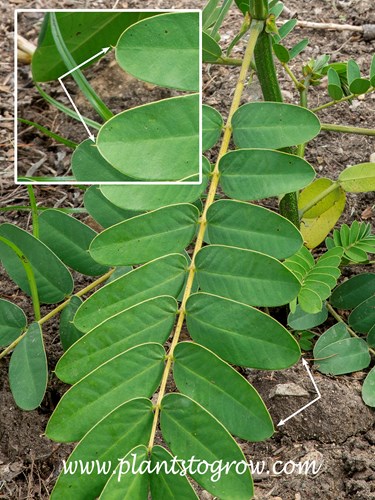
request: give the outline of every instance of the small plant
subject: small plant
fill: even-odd
[[[43,397],[47,373],[41,330],[43,323],[64,309],[60,331],[66,351],[54,370],[59,378],[72,386],[60,401],[48,423],[46,435],[55,441],[78,442],[67,464],[96,461],[111,465],[104,473],[60,474],[51,498],[126,498],[131,491],[138,498],[173,498],[197,498],[185,473],[218,498],[251,499],[254,487],[248,469],[231,468],[216,481],[209,468],[183,469],[193,456],[209,464],[241,463],[246,459],[233,436],[250,441],[264,441],[274,433],[273,422],[259,394],[232,366],[269,370],[287,369],[300,359],[300,348],[310,348],[311,335],[305,332],[325,323],[329,313],[339,322],[320,336],[313,349],[316,366],[324,373],[340,374],[367,368],[374,353],[374,274],[358,275],[336,287],[343,264],[369,263],[368,254],[374,252],[374,239],[367,225],[354,222],[335,231],[318,257],[310,251],[323,242],[345,209],[345,193],[375,190],[375,164],[367,163],[346,168],[336,180],[315,178],[315,170],[303,157],[309,141],[327,128],[307,106],[308,87],[317,84],[329,69],[326,55],[303,66],[301,82],[291,72],[287,62],[306,45],[305,40],[290,50],[280,43],[295,23],[276,29],[275,20],[283,8],[279,1],[236,1],[244,15],[244,25],[235,43],[248,31],[248,40],[226,125],[219,113],[209,106],[203,106],[203,150],[213,147],[222,135],[219,153],[213,167],[204,159],[204,184],[196,186],[93,186],[85,191],[84,204],[88,213],[105,229],[98,234],[60,210],[39,211],[30,188],[34,236],[10,224],[0,225],[0,257],[11,278],[34,299],[35,321],[28,326],[21,309],[7,301],[0,301],[1,324],[6,325],[5,354],[14,349],[10,363],[11,388],[18,404],[25,409],[35,408]],[[211,63],[239,64],[222,54],[217,33],[231,2],[209,1],[204,11],[203,57]],[[122,474],[121,463],[148,461],[153,468],[177,459],[185,461],[181,473]],[[302,100],[300,106],[283,103],[276,73],[273,52],[293,80]],[[266,102],[239,103],[253,56]],[[72,280],[67,266],[86,274],[102,276],[72,297]],[[374,406],[374,368],[362,385],[365,403]],[[250,202],[278,196],[280,214]],[[346,65],[349,92],[364,91],[363,82],[354,88],[353,65]],[[38,304],[63,301],[57,308],[41,319]],[[287,326],[280,323],[272,315],[279,307],[289,307]],[[106,284],[81,303],[81,296],[107,280]],[[336,309],[352,311],[346,324]],[[185,324],[191,339],[182,341],[181,334]],[[33,380],[32,391],[25,396],[24,386]],[[155,444],[159,428],[164,445]],[[372,87],[375,69],[373,62],[369,80]],[[229,150],[232,138],[236,149]],[[319,108],[334,105],[334,100]]]

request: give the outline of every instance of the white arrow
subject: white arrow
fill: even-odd
[[[103,54],[106,54],[110,49],[110,47],[106,47],[96,54],[88,59],[69,71],[64,74],[58,78],[58,80],[74,109],[83,125],[88,133],[89,139],[95,143],[95,136],[91,132],[87,126],[82,116],[65,86],[62,81],[62,79],[94,59]]]
[[[60,80],[73,72],[86,64],[96,58],[103,54],[106,54],[110,49],[110,47],[104,47],[106,48],[102,48],[102,50],[88,59],[69,71],[59,77]]]
[[[310,406],[316,402],[320,399],[321,399],[321,394],[317,385],[311,373],[308,362],[303,358],[302,357],[302,362],[307,371],[308,374],[313,384],[315,390],[318,396],[307,404],[286,418],[281,420],[280,421],[277,425],[277,426],[281,426],[283,425],[290,419],[306,409],[306,408]]]

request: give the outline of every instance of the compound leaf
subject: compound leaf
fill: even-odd
[[[61,313],[60,318],[59,330],[61,343],[65,351],[75,343],[83,334],[77,329],[73,323],[73,319],[75,314],[77,310],[83,302],[81,298],[77,296],[72,296],[68,304]]]
[[[204,152],[208,150],[216,144],[221,134],[223,127],[223,119],[220,113],[215,109],[207,105],[202,105],[202,151]]]
[[[375,273],[367,273],[354,276],[340,284],[333,292],[330,298],[331,305],[340,309],[353,309],[370,297],[375,294]]]
[[[364,381],[362,388],[362,398],[366,405],[373,407],[375,407],[375,367],[373,367],[367,375],[367,376]]]
[[[357,331],[361,333],[367,333],[374,327],[375,323],[375,295],[368,298],[358,305],[351,313],[348,320],[351,327]]]

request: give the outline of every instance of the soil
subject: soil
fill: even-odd
[[[248,459],[254,462],[264,460],[270,465],[278,460],[285,462],[315,459],[322,467],[317,474],[301,475],[294,473],[277,475],[264,473],[254,474],[256,498],[277,500],[346,499],[364,500],[375,499],[375,412],[363,404],[360,394],[362,380],[366,374],[362,372],[338,377],[326,377],[314,371],[314,377],[322,393],[322,399],[278,429],[272,438],[262,443],[240,443]],[[25,413],[16,407],[10,392],[7,378],[8,358],[0,360],[0,499],[47,499],[60,470],[72,447],[51,442],[43,434],[50,414],[67,387],[54,376],[52,371],[62,352],[58,336],[58,325],[50,321],[43,330],[51,374],[47,394],[39,409]],[[26,187],[14,185],[13,100],[13,8],[140,8],[200,8],[205,3],[199,0],[108,1],[63,0],[59,2],[11,0],[0,2],[1,15],[0,110],[0,158],[1,162],[0,181],[1,206],[27,204]],[[263,397],[275,423],[300,408],[314,397],[314,392],[304,367],[298,365],[290,369],[277,372],[242,371]],[[373,138],[356,135],[343,135],[325,132],[308,146],[307,158],[316,167],[318,175],[334,178],[348,165],[369,161],[375,150]],[[356,59],[364,71],[368,70],[375,42],[365,42],[360,35],[347,32],[296,29],[290,42],[308,36],[311,44],[292,66],[297,73],[302,62],[323,52],[330,54],[332,61]],[[306,2],[288,0],[287,7],[301,19],[314,21],[347,23],[357,25],[375,23],[371,0],[338,0]],[[69,155],[68,150],[22,125],[18,151],[26,172],[46,155],[40,171],[44,175],[65,175],[69,173]],[[90,68],[98,90],[109,105],[115,108],[134,105],[143,99],[152,100],[167,96],[166,91],[153,88],[141,88],[131,81],[124,81],[108,60],[112,84],[111,92],[106,93],[107,66],[101,63]],[[80,131],[66,118],[47,106],[29,86],[29,67],[21,67],[19,101],[24,117],[39,122],[41,112],[46,125],[73,140],[81,140]],[[226,115],[238,70],[211,65],[204,68],[204,100]],[[364,98],[329,108],[318,115],[323,122],[350,124],[370,128],[374,126],[375,94]],[[73,187],[37,186],[36,197],[42,206],[82,207],[82,191]],[[342,221],[363,220],[375,224],[374,193],[349,195]],[[29,302],[0,269],[1,296],[17,303],[32,317]],[[223,42],[228,43],[240,27],[241,18],[234,8],[223,31]],[[1,220],[16,223],[25,229],[31,226],[28,212],[12,211],[0,215]],[[308,393],[304,396],[273,396],[276,385],[293,383]],[[297,103],[298,97],[290,83],[289,76],[281,79],[286,102]],[[329,100],[325,91],[313,89],[310,98],[312,105],[318,105]],[[244,100],[260,98],[260,90],[256,84],[245,89]],[[32,21],[25,20],[26,35],[35,43],[36,29]],[[125,86],[135,100],[124,103],[123,98]],[[365,269],[359,267],[344,270],[345,277]],[[77,275],[77,289],[83,288],[87,281]],[[232,56],[239,56],[244,49],[241,43]],[[203,499],[213,498],[206,492],[200,490],[199,496]],[[63,98],[56,89],[50,88],[56,98]],[[83,112],[90,116],[82,99]],[[83,220],[90,224],[90,219],[83,215]]]

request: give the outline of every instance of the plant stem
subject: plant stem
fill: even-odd
[[[221,57],[214,62],[215,63],[209,63],[212,64],[224,65],[237,66],[241,66],[243,61],[241,59],[226,57]]]
[[[358,97],[358,94],[351,94],[349,95],[344,97],[338,100],[331,101],[315,108],[311,109],[311,111],[316,112],[329,107],[340,103],[343,102],[354,99],[354,98]],[[371,86],[371,88],[361,95],[364,95],[371,92],[375,90],[375,88]]]
[[[5,237],[0,236],[0,240],[14,251],[19,258],[24,269],[26,274],[30,290],[35,318],[37,322],[40,318],[40,305],[38,292],[35,278],[33,270],[31,265],[29,261],[23,252],[19,248],[19,247]]]
[[[339,183],[335,182],[333,182],[333,184],[320,193],[312,200],[305,206],[299,211],[299,216],[302,218],[305,213],[307,212],[323,199],[338,188],[339,188]]]
[[[78,292],[74,294],[60,304],[46,315],[37,321],[40,326],[42,325],[57,314],[67,306],[73,296],[81,297],[103,282],[107,280],[113,273],[115,269],[111,269],[111,270]],[[15,348],[16,346],[22,339],[25,336],[26,332],[25,332],[16,339],[5,349],[0,353],[0,359],[2,358]]]
[[[38,209],[35,196],[34,189],[32,185],[28,185],[27,188],[30,201],[30,203],[32,218],[33,234],[35,238],[39,239],[39,220]]]
[[[35,122],[26,119],[18,118],[17,119],[18,121],[27,125],[34,127],[39,130],[44,134],[60,143],[61,143],[73,149],[75,149],[78,145],[78,144],[55,133],[43,126]]]
[[[254,53],[258,76],[262,90],[263,96],[266,101],[283,102],[281,91],[278,80],[272,52],[272,44],[271,35],[266,33],[264,29],[258,39]],[[287,193],[280,201],[280,213],[289,220],[299,229],[300,225],[300,221],[298,211],[297,193]]]
[[[358,127],[346,126],[342,125],[332,124],[321,123],[321,130],[331,131],[335,132],[348,133],[354,134],[371,136],[375,136],[375,129],[371,129]]]
[[[344,324],[345,324],[346,327],[351,336],[357,338],[362,338],[357,335],[355,331],[350,328],[344,320],[333,308],[329,303],[326,303],[326,306],[331,315],[338,321]],[[369,347],[369,351],[374,357],[375,355],[375,350]]]
[[[174,349],[178,343],[185,318],[185,311],[186,303],[191,293],[195,272],[195,259],[197,254],[202,247],[207,224],[207,212],[212,203],[214,202],[220,176],[219,169],[219,162],[222,157],[228,150],[232,132],[231,120],[235,112],[239,107],[241,98],[246,81],[246,77],[250,66],[250,62],[253,56],[255,45],[259,35],[262,30],[264,23],[260,21],[253,20],[250,29],[250,34],[243,61],[226,124],[225,124],[223,137],[220,149],[214,169],[212,173],[212,178],[200,222],[200,226],[196,240],[186,285],[179,312],[178,318],[168,355],[159,390],[158,398],[154,408],[155,412],[148,447],[150,453],[154,444],[155,437],[162,401],[165,395],[167,382],[172,366]]]
[[[76,69],[71,75],[74,79],[81,90],[97,112],[105,121],[114,116],[111,111],[99,97],[84,76],[80,69]],[[64,63],[68,70],[71,70],[78,65],[70,53],[67,47],[60,31],[56,15],[54,12],[50,12],[50,22],[52,35],[58,51]]]
[[[80,297],[84,295],[100,284],[107,280],[113,273],[115,269],[111,269],[111,270],[81,290],[71,296],[66,300],[60,304],[46,315],[38,321],[39,325],[43,324],[53,317],[66,307],[69,303],[72,296]]]
[[[305,88],[303,84],[300,82],[298,80],[291,69],[287,63],[282,63],[282,65],[287,74],[289,75],[293,82],[296,88],[299,92]]]

